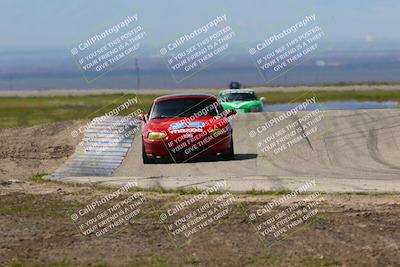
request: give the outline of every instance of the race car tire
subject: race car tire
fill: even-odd
[[[229,152],[224,155],[223,158],[225,160],[233,160],[234,158],[234,149],[233,138],[231,135],[230,147]]]
[[[142,141],[142,154],[143,164],[150,164],[154,163],[154,160],[153,160],[148,157],[147,156],[145,152],[145,150],[143,140]]]

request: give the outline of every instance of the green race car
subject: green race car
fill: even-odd
[[[222,91],[218,94],[218,98],[222,105],[225,110],[235,110],[239,113],[256,112],[261,112],[263,109],[263,104],[264,98],[257,99],[255,92],[251,89],[228,89]]]

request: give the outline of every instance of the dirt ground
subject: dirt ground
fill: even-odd
[[[83,122],[67,122],[26,128],[0,130],[1,141],[0,178],[0,266],[400,266],[400,195],[321,194],[316,213],[312,218],[292,228],[278,238],[264,238],[257,229],[258,222],[276,215],[299,203],[299,199],[306,199],[310,195],[303,195],[277,206],[268,216],[255,223],[249,215],[275,200],[282,198],[286,193],[249,194],[245,195],[233,194],[225,216],[188,237],[173,238],[167,226],[177,218],[171,216],[164,221],[159,218],[171,207],[197,196],[198,192],[183,194],[152,192],[141,193],[146,200],[139,215],[133,220],[124,222],[113,230],[100,236],[93,234],[83,235],[71,218],[76,212],[94,201],[107,196],[116,190],[47,182],[37,179],[32,181],[32,176],[38,173],[50,173],[66,160],[79,140],[69,137],[70,128],[78,126]],[[207,199],[199,200],[198,206],[216,199],[222,195],[212,195]],[[119,197],[128,197],[136,192],[126,192]]]
[[[21,128],[0,129],[0,181],[6,181],[12,179],[21,179],[25,180],[31,178],[33,174],[44,173],[50,173],[65,162],[70,155],[74,152],[75,147],[80,141],[79,137],[73,137],[69,133],[85,123],[81,121],[68,121],[58,123],[39,125],[31,127]]]

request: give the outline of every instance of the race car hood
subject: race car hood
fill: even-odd
[[[258,100],[254,100],[250,101],[239,101],[223,102],[221,103],[225,110],[226,109],[248,109],[253,106],[257,106],[262,105],[260,101]]]

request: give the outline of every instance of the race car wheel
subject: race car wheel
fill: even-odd
[[[233,160],[234,158],[234,149],[233,138],[231,135],[230,147],[229,152],[224,155],[223,158],[223,159],[228,160]]]
[[[149,164],[154,163],[154,160],[148,158],[145,152],[143,140],[142,141],[142,155],[143,163],[145,164]]]

